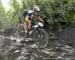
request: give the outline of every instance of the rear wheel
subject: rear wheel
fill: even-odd
[[[49,40],[48,33],[43,29],[39,29],[35,31],[34,30],[33,36],[34,42],[39,46],[37,47],[43,48],[47,47],[48,43],[48,38]]]
[[[23,37],[27,36],[26,35],[24,31],[24,27],[23,24],[19,24],[17,28],[17,36],[18,38]]]

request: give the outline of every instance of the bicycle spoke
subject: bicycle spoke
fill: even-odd
[[[45,31],[40,29],[41,30],[39,30],[34,33],[34,37],[36,39],[34,40],[37,45],[43,47],[47,46],[48,40],[48,35]]]

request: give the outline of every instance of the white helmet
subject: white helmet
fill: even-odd
[[[40,11],[40,8],[38,6],[34,6],[33,11]]]

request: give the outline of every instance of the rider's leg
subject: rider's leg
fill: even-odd
[[[28,22],[28,34],[31,35],[34,30],[32,28],[32,21],[30,20],[26,21]]]
[[[26,21],[28,22],[28,30],[32,29],[31,28],[31,20]]]
[[[27,32],[27,21],[25,19],[24,24],[24,28],[26,34]]]
[[[26,30],[29,35],[29,31],[31,30],[31,20],[25,20],[24,25],[25,32],[26,32]]]

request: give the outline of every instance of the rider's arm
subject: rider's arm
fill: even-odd
[[[37,17],[39,21],[40,20],[43,24],[44,22],[44,20],[39,16]]]
[[[25,19],[27,21],[29,21],[29,16],[26,16]]]
[[[32,28],[31,27],[31,21],[29,15],[28,17],[27,15],[25,19],[28,25],[28,29]]]

